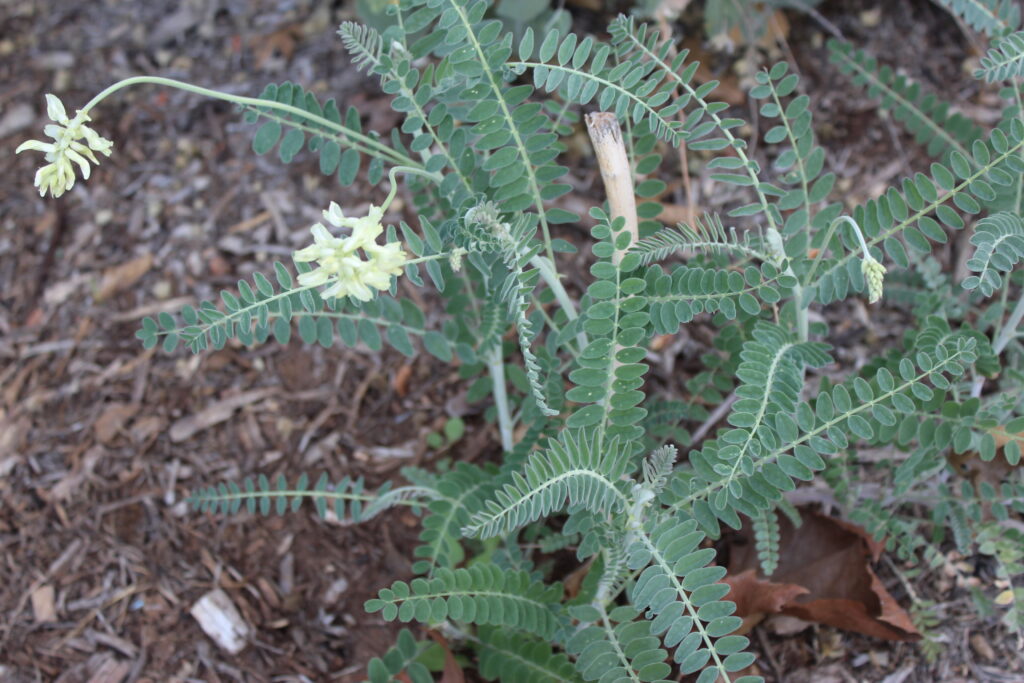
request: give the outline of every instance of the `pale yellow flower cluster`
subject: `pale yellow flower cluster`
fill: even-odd
[[[861,268],[867,285],[868,299],[868,303],[874,303],[881,299],[883,292],[884,276],[888,269],[870,255],[861,260]]]
[[[55,95],[46,94],[47,114],[54,123],[45,126],[44,131],[54,142],[31,140],[25,142],[16,149],[16,153],[28,150],[43,151],[48,163],[37,171],[34,182],[43,197],[48,190],[53,197],[58,197],[73,187],[76,178],[74,164],[78,164],[84,180],[90,177],[90,163],[99,165],[94,151],[110,156],[113,142],[101,136],[85,124],[92,119],[80,109],[73,119],[69,119],[63,105]]]
[[[407,258],[398,241],[381,245],[375,240],[385,231],[382,224],[383,208],[371,205],[367,216],[359,218],[345,217],[339,205],[333,202],[328,210],[323,212],[324,219],[334,227],[351,227],[351,234],[345,238],[334,237],[322,223],[311,226],[314,244],[295,252],[293,257],[296,262],[317,262],[315,270],[298,275],[299,284],[303,286],[316,286],[331,283],[322,293],[323,298],[350,296],[361,301],[370,301],[374,295],[373,290],[385,290],[390,287],[392,275],[401,275]],[[360,249],[366,255],[365,259],[359,254]]]

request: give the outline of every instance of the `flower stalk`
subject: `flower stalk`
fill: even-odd
[[[848,216],[840,216],[831,222],[824,239],[804,282],[804,287],[810,287],[815,273],[820,263],[836,229],[844,222],[850,225],[860,244],[862,251],[861,270],[866,282],[869,303],[874,303],[882,298],[884,285],[884,276],[888,269],[872,256],[859,226],[855,220]],[[801,307],[807,305],[802,303]]]
[[[36,172],[35,183],[43,197],[48,192],[55,198],[72,189],[76,179],[75,166],[77,165],[84,180],[89,178],[92,163],[98,165],[97,152],[109,157],[114,143],[102,137],[86,124],[92,120],[90,113],[102,100],[125,87],[140,84],[161,85],[229,102],[261,112],[271,110],[296,117],[295,125],[301,127],[300,122],[310,122],[323,129],[335,132],[356,146],[397,166],[393,169],[422,175],[439,184],[443,176],[425,170],[412,159],[374,138],[294,106],[263,99],[234,95],[163,77],[139,76],[125,79],[111,85],[96,95],[72,118],[67,115],[64,106],[56,96],[47,93],[47,114],[54,123],[46,125],[43,132],[54,141],[30,140],[17,147],[16,154],[25,151],[43,151],[47,163]]]

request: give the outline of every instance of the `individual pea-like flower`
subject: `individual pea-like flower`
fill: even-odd
[[[383,245],[371,244],[363,250],[369,255],[377,270],[385,274],[398,276],[402,274],[407,258],[399,242],[393,242]],[[387,286],[391,285],[389,280]]]
[[[371,205],[366,216],[357,218],[344,216],[342,209],[336,202],[332,202],[328,210],[323,212],[324,218],[334,226],[351,228],[352,232],[348,239],[353,248],[363,248],[375,243],[376,239],[385,230],[382,224],[383,214],[383,208]]]
[[[317,262],[315,270],[298,275],[299,284],[303,286],[316,286],[331,283],[322,293],[324,298],[351,296],[361,301],[369,301],[374,297],[374,290],[384,290],[390,287],[392,275],[401,275],[407,258],[399,241],[381,245],[375,239],[385,231],[382,223],[383,211],[381,207],[371,206],[366,217],[345,217],[340,206],[332,202],[330,208],[323,212],[324,220],[336,227],[349,227],[352,231],[348,237],[334,237],[321,222],[311,226],[315,243],[295,252],[293,257],[296,262]]]
[[[100,164],[94,153],[95,151],[110,157],[113,142],[102,137],[86,124],[92,119],[83,110],[78,110],[74,118],[69,119],[63,105],[55,95],[46,94],[47,114],[54,123],[45,125],[43,133],[52,138],[53,142],[30,140],[23,143],[16,149],[16,154],[27,150],[44,151],[47,164],[38,169],[34,182],[43,197],[48,190],[53,197],[58,197],[72,188],[76,179],[74,165],[78,164],[84,180],[90,177],[91,164]]]
[[[881,299],[883,292],[884,276],[887,271],[887,268],[871,256],[867,256],[861,259],[861,269],[867,285],[868,299],[868,303],[874,303]]]

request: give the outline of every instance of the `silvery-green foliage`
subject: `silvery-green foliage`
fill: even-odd
[[[479,657],[479,673],[487,680],[494,680],[551,683],[566,681],[573,683],[579,680],[572,663],[565,654],[553,651],[551,644],[544,640],[504,629],[484,626],[478,629],[477,636],[473,643]]]
[[[1018,77],[1024,74],[1024,32],[1017,32],[995,40],[993,46],[981,60],[980,67],[975,73],[975,77],[982,78],[990,83],[1002,81],[1012,77]]]
[[[1021,19],[1021,10],[1019,4],[1014,0],[934,0],[940,5],[965,21],[973,28],[990,36],[997,36],[1002,35],[1019,27]]]
[[[753,520],[753,525],[756,547],[762,573],[766,577],[771,577],[778,566],[779,560],[780,530],[778,518],[774,509],[762,511],[759,516]]]
[[[258,273],[212,302],[143,321],[138,336],[147,347],[204,349],[292,341],[293,323],[303,343],[391,346],[410,357],[422,349],[444,362],[457,362],[469,402],[495,401],[487,414],[517,440],[497,464],[460,463],[436,475],[409,469],[409,485],[366,490],[362,483],[257,478],[206,488],[192,496],[197,508],[221,513],[291,511],[310,498],[319,514],[356,522],[402,505],[423,517],[411,582],[394,582],[366,604],[380,618],[438,626],[456,646],[475,653],[482,677],[507,681],[597,680],[660,681],[695,672],[701,682],[756,680],[736,674],[752,662],[711,541],[728,528],[752,523],[763,573],[770,574],[780,561],[778,512],[794,514],[786,495],[802,483],[823,478],[844,508],[905,558],[936,562],[943,528],[964,553],[978,544],[998,554],[984,511],[1001,524],[1024,512],[1020,470],[998,487],[957,480],[946,456],[977,451],[983,460],[1021,458],[1020,349],[1012,341],[1020,284],[1013,272],[1024,250],[1024,125],[1015,81],[1000,125],[987,132],[920,87],[846,44],[830,44],[832,59],[913,134],[936,161],[850,210],[836,197],[833,165],[815,136],[814,104],[785,62],[758,72],[750,94],[766,127],[757,154],[740,134],[745,122],[714,98],[716,82],[696,83],[697,63],[636,18],[619,17],[602,38],[492,18],[487,0],[402,0],[391,9],[395,23],[383,33],[350,22],[340,26],[339,37],[357,65],[378,80],[403,122],[389,137],[363,131],[357,118],[289,83],[267,87],[263,100],[296,106],[304,115],[250,108],[256,152],[277,148],[284,162],[308,146],[324,173],[351,184],[366,157],[370,183],[402,166],[418,220],[388,231],[417,260],[404,270],[405,285],[424,289],[418,301],[398,297],[399,279],[369,302],[325,298],[294,280],[309,264],[273,264],[273,279]],[[591,239],[559,240],[552,232],[580,217],[558,204],[573,188],[559,159],[580,111],[614,111],[622,125],[639,200],[640,235],[602,206],[590,207]],[[864,292],[864,255],[887,264],[893,306],[913,309],[918,318],[895,345],[856,369],[837,368],[826,324],[808,325],[809,312]],[[705,158],[710,178],[745,197],[735,205],[679,227],[657,223],[664,183],[649,175],[682,143]],[[656,335],[674,335],[696,319],[716,330],[698,371],[680,381],[684,397],[660,395],[648,375]],[[1014,6],[1001,0],[948,0],[949,9],[992,36],[1008,36],[1020,20]],[[423,679],[419,644],[406,632],[393,651],[370,665],[370,680]],[[567,600],[539,556],[561,548],[593,561],[576,597]],[[863,497],[855,456],[863,445],[900,454],[873,467],[892,495],[883,501]],[[967,279],[940,272],[933,252],[969,226],[973,231]],[[1003,38],[981,76],[1015,80],[1020,52],[1012,36]],[[579,252],[585,280],[565,286],[566,255]],[[721,405],[722,421],[701,425]],[[442,303],[425,312],[419,301]]]
[[[434,680],[428,668],[418,660],[430,643],[416,640],[408,629],[402,629],[398,635],[396,645],[388,650],[382,658],[375,657],[369,662],[367,671],[369,683],[398,683],[402,681],[411,681],[411,683],[429,683]]]
[[[1024,255],[1024,227],[1019,216],[1003,212],[982,219],[976,224],[974,234],[971,238],[971,242],[976,248],[974,255],[967,263],[967,267],[977,275],[965,279],[962,284],[964,288],[970,290],[978,288],[984,296],[991,296],[995,290],[1002,286],[1002,273],[1009,273]]]

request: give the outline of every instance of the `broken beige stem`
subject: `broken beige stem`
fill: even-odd
[[[620,127],[615,115],[609,112],[597,112],[586,115],[586,123],[603,180],[612,218],[625,217],[625,228],[632,236],[631,244],[635,244],[639,237],[636,202],[633,184],[632,171],[623,141]],[[620,261],[626,250],[616,250],[612,260],[616,264]]]

